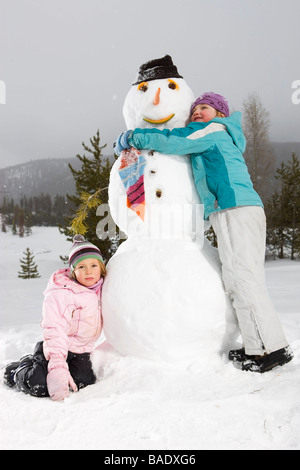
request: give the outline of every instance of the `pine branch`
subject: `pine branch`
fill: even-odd
[[[76,217],[72,221],[70,229],[74,234],[80,234],[84,235],[88,230],[87,223],[86,225],[86,220],[91,210],[97,207],[101,204],[100,193],[108,189],[108,187],[104,187],[106,188],[99,189],[93,194],[86,192],[82,192],[80,196],[81,203],[78,208],[76,212]]]

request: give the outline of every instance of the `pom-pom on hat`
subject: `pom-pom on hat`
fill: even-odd
[[[207,104],[211,106],[218,111],[222,112],[227,118],[229,115],[229,107],[228,102],[225,97],[222,96],[222,95],[211,92],[207,92],[202,95],[196,99],[196,101],[192,104],[191,109],[191,115],[196,105],[202,104]]]
[[[104,263],[103,258],[100,251],[98,247],[91,243],[85,240],[85,238],[81,235],[75,235],[73,239],[73,245],[70,252],[69,257],[69,266],[72,273],[75,269],[78,263],[84,260],[89,258],[93,258],[97,259],[103,263]]]
[[[173,63],[172,59],[170,55],[167,55],[161,58],[151,60],[143,64],[139,67],[138,74],[136,81],[131,85],[136,85],[143,82],[147,82],[153,80],[168,78],[183,78],[178,72],[176,67]]]

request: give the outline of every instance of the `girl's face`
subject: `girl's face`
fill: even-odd
[[[217,112],[214,108],[207,104],[199,104],[194,107],[191,118],[192,123],[193,122],[208,122],[217,116]]]
[[[84,260],[77,265],[74,271],[77,281],[81,284],[87,287],[91,287],[100,280],[101,276],[101,268],[98,259],[92,258]]]

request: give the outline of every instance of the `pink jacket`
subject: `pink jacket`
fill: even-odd
[[[98,293],[72,280],[69,269],[60,269],[53,274],[50,279],[47,288],[44,293],[45,297],[43,305],[43,320],[41,325],[44,329],[44,353],[47,360],[66,360],[69,351],[76,353],[80,353],[91,352],[102,331],[102,326],[101,303],[100,305],[102,284]]]

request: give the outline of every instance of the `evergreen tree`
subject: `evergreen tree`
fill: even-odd
[[[300,237],[300,161],[294,152],[292,155],[292,160],[286,164],[282,164],[281,168],[276,171],[286,194],[286,202],[285,207],[290,243],[291,255],[291,259],[295,259],[295,254],[299,253]]]
[[[34,257],[33,253],[31,253],[29,248],[27,248],[25,252],[22,254],[24,254],[24,258],[20,260],[21,268],[21,272],[18,272],[18,277],[21,278],[26,279],[35,278],[39,278],[40,276],[37,269],[37,265],[33,262]]]
[[[99,129],[96,135],[90,139],[90,147],[82,143],[84,150],[90,154],[88,158],[86,155],[76,155],[82,164],[81,169],[75,170],[70,163],[69,167],[75,180],[76,195],[66,195],[70,205],[70,216],[65,218],[64,226],[60,226],[60,231],[66,235],[70,241],[75,234],[82,234],[92,243],[98,246],[106,260],[113,254],[114,246],[114,241],[108,237],[104,240],[100,240],[97,235],[96,230],[99,218],[96,214],[96,210],[99,205],[108,203],[108,188],[111,164],[108,158],[103,158],[102,151],[107,145],[100,146],[100,142]]]
[[[5,217],[3,213],[0,213],[1,227],[1,231],[5,233],[6,233],[7,229],[6,231]]]
[[[273,250],[277,249],[279,257],[283,258],[286,252],[289,251],[291,259],[295,259],[295,256],[300,254],[300,162],[298,157],[293,152],[292,160],[287,162],[286,164],[282,162],[280,167],[277,171],[276,179],[280,180],[280,190],[274,194],[267,204],[268,224],[269,225],[267,243],[273,245]]]
[[[12,227],[12,231],[13,235],[16,235],[17,234],[17,230],[15,220],[13,219]]]
[[[32,228],[31,230],[32,224],[31,215],[27,214],[25,217],[25,232],[26,236],[29,236],[32,232]]]
[[[283,187],[280,192],[275,192],[267,202],[265,205],[265,207],[267,218],[267,233],[266,237],[267,251],[275,257],[283,258],[285,253],[285,248],[288,243],[288,234],[286,229],[287,223],[287,219],[284,207],[285,207],[286,203],[286,194]]]
[[[18,215],[18,219],[19,235],[20,237],[24,237],[25,227],[25,217],[23,209],[21,209]]]

